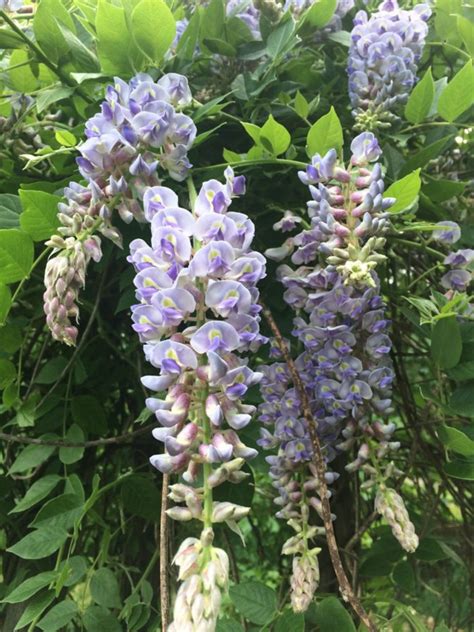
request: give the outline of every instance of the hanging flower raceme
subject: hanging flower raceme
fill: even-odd
[[[331,149],[324,157],[316,155],[299,177],[309,188],[312,198],[308,203],[309,224],[296,236],[288,238],[281,248],[267,250],[267,255],[280,260],[290,255],[293,266],[280,265],[278,275],[285,288],[284,299],[295,311],[293,334],[303,348],[294,362],[307,392],[327,464],[342,450],[357,448],[357,457],[346,467],[350,471],[361,469],[378,485],[377,471],[372,464],[399,445],[389,439],[395,426],[382,420],[391,410],[391,387],[393,373],[388,356],[392,344],[386,330],[389,326],[380,292],[380,284],[375,268],[385,257],[380,252],[385,242],[384,234],[389,225],[386,211],[395,200],[383,197],[384,186],[379,158],[381,152],[373,133],[366,132],[354,139],[351,145],[352,157],[347,167],[338,163],[336,151]],[[290,542],[289,551],[310,551],[306,529],[307,519],[301,509],[308,504],[320,512],[317,474],[312,464],[312,447],[298,395],[285,364],[275,363],[264,368],[261,390],[264,401],[259,410],[263,424],[261,446],[278,449],[277,455],[269,457],[270,472],[279,493],[277,503],[284,508],[277,514],[288,520],[297,532],[299,550]],[[297,224],[287,215],[275,228],[285,230]],[[297,564],[298,575],[312,567],[312,577],[317,575],[315,561],[312,566]],[[327,482],[332,483],[336,476],[328,471]],[[304,585],[316,585],[310,578]]]
[[[176,180],[184,180],[191,166],[186,155],[196,135],[196,129],[192,119],[180,111],[191,103],[192,98],[186,78],[170,72],[155,83],[149,75],[139,74],[127,84],[117,77],[108,90],[100,112],[86,122],[86,141],[79,146],[81,156],[76,159],[81,173],[88,181],[87,187],[73,182],[63,191],[66,201],[59,204],[58,215],[61,225],[57,234],[46,243],[54,249],[55,257],[49,260],[45,275],[44,310],[54,339],[74,345],[79,331],[73,321],[78,321],[79,311],[76,301],[79,289],[85,285],[86,268],[90,258],[98,262],[101,257],[101,241],[98,233],[122,247],[121,232],[111,223],[116,210],[123,222],[145,221],[142,198],[146,188],[160,183],[158,175],[160,167]]]
[[[390,125],[397,118],[396,114],[397,106],[406,101],[410,92],[417,80],[417,68],[423,51],[424,43],[428,30],[427,21],[432,13],[428,4],[420,4],[409,10],[401,9],[396,0],[385,0],[373,14],[369,17],[365,11],[359,11],[355,16],[348,62],[349,92],[357,127],[368,130]]]
[[[251,370],[242,354],[250,350],[254,352],[264,340],[259,331],[258,281],[265,275],[265,257],[251,249],[255,226],[245,214],[228,211],[233,197],[244,193],[246,182],[229,168],[225,172],[226,184],[211,179],[203,184],[197,196],[191,195],[191,211],[181,207],[175,193],[169,188],[158,186],[147,189],[144,195],[145,216],[151,223],[151,245],[140,239],[132,242],[130,260],[136,269],[135,284],[139,303],[132,307],[134,327],[143,343],[146,359],[159,371],[159,375],[143,377],[143,385],[165,397],[152,396],[145,402],[161,425],[152,433],[164,446],[164,451],[151,457],[151,464],[162,472],[181,474],[184,481],[171,486],[170,497],[178,504],[168,511],[171,518],[185,521],[198,518],[203,524],[202,538],[182,545],[176,559],[183,582],[178,594],[172,630],[214,630],[221,591],[226,586],[228,561],[225,552],[212,547],[212,523],[225,522],[235,528],[236,523],[248,514],[249,509],[229,502],[212,502],[212,489],[226,480],[237,484],[247,476],[241,469],[245,460],[255,456],[257,451],[246,446],[239,438],[239,431],[249,423],[256,408],[242,403],[248,388],[257,383],[262,375]],[[193,486],[202,475],[202,487]]]

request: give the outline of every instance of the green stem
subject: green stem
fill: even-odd
[[[237,161],[231,161],[194,169],[193,172],[203,172],[226,168],[227,166],[238,167],[251,167],[265,165],[283,165],[296,167],[300,169],[304,169],[307,167],[307,163],[288,159],[270,158],[268,159],[247,160]]]
[[[31,51],[33,51],[40,62],[47,66],[65,84],[76,89],[77,93],[83,98],[90,103],[94,103],[94,101],[78,84],[68,73],[63,71],[60,67],[53,63],[43,52],[24,32],[8,15],[5,11],[0,10],[0,16],[11,28],[17,35],[21,37]]]
[[[127,599],[129,600],[139,591],[143,583],[151,573],[159,557],[159,551],[160,550],[156,549],[150,561],[142,575]],[[118,616],[119,620],[125,618],[127,606],[124,606]]]

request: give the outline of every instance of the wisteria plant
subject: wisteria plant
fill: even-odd
[[[473,624],[468,585],[472,584],[472,482],[474,475],[474,311],[470,291],[474,268],[474,232],[471,211],[474,85],[472,8],[453,0],[431,2],[335,0],[37,0],[0,0],[0,403],[2,451],[0,459],[1,631],[52,632],[356,632],[467,632]]]

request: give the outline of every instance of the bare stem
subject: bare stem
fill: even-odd
[[[316,423],[312,414],[310,402],[300,375],[297,370],[281,333],[269,309],[262,305],[264,315],[271,329],[280,350],[287,364],[302,404],[302,412],[307,424],[313,449],[313,457],[317,472],[318,482],[318,491],[322,505],[322,515],[328,547],[332,564],[343,600],[349,603],[354,611],[370,632],[377,632],[377,629],[354,592],[343,567],[336,540],[332,521],[328,490],[325,479],[326,469],[321,446],[316,429]]]
[[[160,590],[161,620],[163,632],[166,632],[169,622],[169,600],[168,549],[168,518],[167,514],[169,483],[169,475],[164,472],[162,481],[160,527],[160,576],[159,580]]]

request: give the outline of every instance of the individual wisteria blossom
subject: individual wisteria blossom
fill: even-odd
[[[356,448],[356,458],[346,466],[348,471],[361,469],[372,479],[378,474],[371,464],[399,445],[390,439],[395,426],[383,420],[391,411],[391,386],[394,376],[389,357],[391,342],[387,333],[389,325],[380,291],[380,282],[375,268],[385,257],[380,252],[385,242],[384,235],[389,226],[387,211],[395,200],[383,197],[384,185],[379,159],[381,152],[374,134],[366,132],[354,138],[351,145],[352,155],[348,165],[339,163],[335,149],[323,156],[315,155],[305,171],[299,172],[300,181],[309,186],[311,198],[307,205],[310,227],[287,239],[281,248],[267,251],[267,256],[291,256],[292,265],[280,264],[277,274],[285,288],[284,299],[295,312],[292,334],[302,348],[294,362],[307,392],[326,462],[330,463],[340,451]],[[312,464],[313,451],[299,396],[286,364],[275,362],[262,368],[260,420],[263,424],[259,445],[277,450],[276,454],[267,458],[272,479],[279,495],[275,502],[281,507],[277,515],[289,521],[297,534],[283,549],[305,557],[305,564],[296,564],[294,586],[316,586],[317,561],[308,544],[307,518],[305,506],[320,512],[317,472]],[[331,485],[337,476],[328,470],[325,481]]]
[[[361,10],[355,16],[348,61],[349,93],[357,128],[368,130],[390,125],[397,117],[396,112],[400,104],[405,103],[417,80],[417,70],[428,31],[427,22],[432,12],[428,4],[419,4],[410,9],[401,9],[396,0],[384,0],[375,12],[369,17],[366,11]]]
[[[241,442],[238,432],[251,421],[256,407],[243,404],[246,391],[260,380],[261,375],[250,368],[244,353],[256,350],[264,340],[259,331],[258,281],[265,276],[265,257],[251,249],[255,226],[245,214],[228,210],[233,198],[245,193],[245,180],[229,168],[225,170],[226,183],[214,180],[205,181],[196,195],[191,188],[191,211],[181,207],[175,193],[167,187],[157,186],[146,189],[144,196],[144,213],[151,226],[151,244],[139,238],[131,243],[129,260],[137,270],[134,282],[139,303],[132,307],[133,326],[143,344],[146,359],[159,373],[142,378],[143,385],[156,393],[145,402],[161,426],[152,432],[154,437],[164,444],[163,451],[151,457],[151,464],[162,472],[180,474],[183,481],[171,486],[170,496],[177,504],[168,511],[171,518],[184,521],[195,519],[203,522],[203,534],[200,541],[193,539],[179,549],[176,562],[180,567],[180,578],[185,580],[178,593],[172,630],[214,630],[221,593],[227,583],[227,557],[223,550],[212,548],[213,523],[225,522],[235,528],[238,521],[247,515],[249,508],[230,503],[212,501],[212,489],[226,480],[237,484],[247,476],[241,469],[246,460],[254,457],[257,451]],[[202,473],[202,487],[195,486]]]
[[[186,156],[196,134],[196,128],[191,118],[180,111],[193,101],[187,80],[184,76],[171,73],[163,76],[155,83],[149,75],[139,74],[127,83],[118,78],[106,90],[106,97],[99,112],[86,122],[86,140],[78,147],[81,155],[77,160],[81,174],[88,180],[87,187],[73,182],[64,191],[65,201],[58,204],[58,215],[61,225],[57,232],[48,242],[56,256],[49,260],[45,275],[44,307],[48,324],[55,339],[71,345],[75,344],[78,333],[76,325],[79,315],[77,300],[79,290],[85,283],[87,265],[90,260],[99,261],[102,255],[100,234],[122,247],[121,231],[111,223],[116,212],[125,224],[135,220],[145,221],[142,198],[147,187],[160,185],[159,175],[168,173],[172,178],[179,181],[185,178],[191,165]]]

